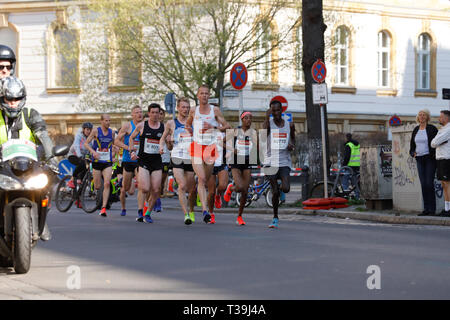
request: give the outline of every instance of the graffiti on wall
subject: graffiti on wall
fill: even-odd
[[[399,186],[414,185],[418,180],[418,175],[416,163],[414,158],[409,155],[409,148],[410,144],[409,142],[411,135],[409,134],[403,134],[399,135],[396,135],[392,142],[393,146],[392,151],[395,156],[394,157],[392,163],[393,180],[395,185]]]

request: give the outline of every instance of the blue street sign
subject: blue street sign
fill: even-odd
[[[282,116],[284,120],[288,122],[292,122],[293,120],[292,113],[283,113]],[[270,118],[273,118],[273,116],[271,113]]]
[[[63,159],[65,160],[60,161],[58,165],[59,171],[60,171],[60,175],[58,175],[58,178],[61,179],[66,175],[72,175],[75,168],[75,165],[71,164],[68,159]]]

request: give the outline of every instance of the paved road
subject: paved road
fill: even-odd
[[[384,225],[348,220],[290,215],[281,216],[280,229],[267,229],[271,217],[267,215],[246,215],[247,226],[235,226],[235,214],[217,214],[217,225],[207,225],[201,221],[199,212],[193,225],[185,227],[180,211],[168,210],[154,216],[154,224],[135,223],[135,203],[130,201],[131,209],[128,216],[121,217],[116,203],[107,218],[85,214],[78,209],[72,209],[65,214],[52,210],[49,220],[54,239],[46,243],[40,243],[33,252],[31,271],[25,275],[16,275],[10,270],[0,268],[0,299],[253,299],[450,299],[450,229],[446,227]],[[373,285],[380,284],[381,289],[368,289],[367,280]],[[163,203],[175,205],[176,199],[163,199]],[[379,282],[373,279],[378,273],[371,270],[379,270]]]

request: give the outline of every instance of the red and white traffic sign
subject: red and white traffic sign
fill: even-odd
[[[282,107],[282,111],[283,113],[287,110],[288,106],[288,102],[286,98],[280,95],[281,96],[276,96],[271,99],[270,103],[274,102],[272,101],[277,101],[281,103]]]
[[[230,72],[230,82],[234,89],[239,90],[243,89],[245,86],[247,82],[248,77],[248,73],[246,68],[244,64],[240,63],[235,63],[237,64],[234,64]]]
[[[317,59],[317,60],[313,65],[311,70],[312,76],[315,81],[319,83],[321,83],[325,81],[327,71],[324,63],[321,59]]]

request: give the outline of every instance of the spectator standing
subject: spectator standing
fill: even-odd
[[[435,137],[431,142],[431,147],[436,148],[437,179],[441,181],[443,189],[444,198],[445,202],[445,207],[440,216],[450,217],[450,110],[442,110],[440,114],[439,121],[442,126]]]
[[[418,215],[421,216],[434,215],[436,210],[436,204],[434,182],[436,167],[436,150],[431,146],[431,142],[436,135],[438,131],[436,127],[428,123],[430,120],[430,114],[429,110],[425,109],[420,111],[419,111],[416,117],[416,121],[419,125],[415,127],[412,133],[410,144],[410,155],[416,159],[418,173],[422,191],[423,203],[424,211]]]

